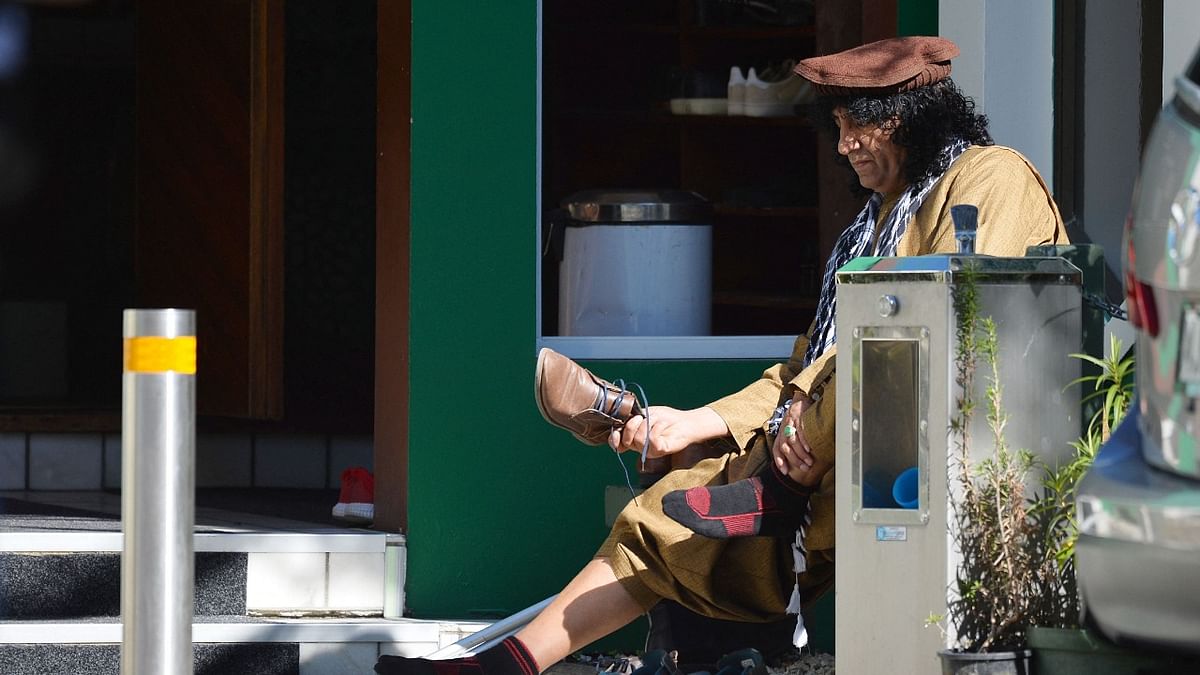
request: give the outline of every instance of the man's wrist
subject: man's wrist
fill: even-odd
[[[712,408],[707,406],[695,409],[696,419],[695,427],[697,436],[696,442],[703,442],[723,438],[731,435],[731,431],[723,417]]]

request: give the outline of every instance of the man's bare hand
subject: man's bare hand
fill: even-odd
[[[771,450],[773,460],[779,470],[793,480],[804,483],[802,479],[814,463],[812,451],[806,439],[802,422],[803,413],[812,405],[812,400],[805,394],[797,392],[785,413]]]
[[[645,416],[639,415],[631,417],[621,429],[614,430],[610,435],[609,445],[618,452],[632,450],[640,453],[649,439],[647,458],[664,457],[681,451],[691,445],[728,435],[729,431],[723,419],[710,408],[704,407],[688,410],[681,410],[667,406],[650,406]]]

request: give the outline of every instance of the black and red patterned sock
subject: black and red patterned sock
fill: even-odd
[[[811,490],[798,485],[784,475],[773,465],[759,475],[725,485],[677,490],[666,494],[663,499],[663,509],[668,516],[697,533],[707,537],[721,539],[746,536],[789,536],[802,524]]]
[[[374,669],[379,675],[538,675],[539,667],[523,643],[513,635],[497,645],[471,657],[442,660],[436,660],[385,655],[380,657]]]

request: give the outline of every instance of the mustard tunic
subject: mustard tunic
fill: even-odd
[[[721,619],[761,622],[783,619],[794,584],[799,586],[802,607],[832,587],[834,566],[834,471],[829,471],[811,498],[812,522],[806,539],[808,571],[794,574],[789,539],[750,537],[720,540],[697,535],[662,512],[662,496],[670,491],[702,485],[720,485],[752,476],[764,469],[771,453],[764,427],[776,407],[799,390],[818,400],[803,414],[802,427],[815,455],[832,459],[835,452],[835,346],[806,368],[800,367],[809,337],[797,337],[790,360],[767,369],[758,380],[736,393],[708,405],[725,420],[731,435],[719,441],[725,453],[699,462],[689,469],[672,470],[622,511],[596,557],[608,558],[621,585],[647,610],[664,598],[674,600],[698,614]],[[976,251],[986,255],[1023,256],[1028,245],[1068,244],[1062,218],[1043,180],[1026,158],[1011,148],[974,146],[967,149],[929,193],[898,243],[897,255],[918,255],[957,250],[949,207],[959,204],[975,204],[979,209]],[[899,195],[894,195],[882,204],[879,222],[883,222]]]

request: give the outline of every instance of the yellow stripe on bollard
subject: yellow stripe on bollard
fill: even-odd
[[[173,372],[183,374],[196,374],[196,338],[192,336],[182,336],[173,338],[161,337],[137,337],[124,339],[124,372],[145,373],[158,373]]]

